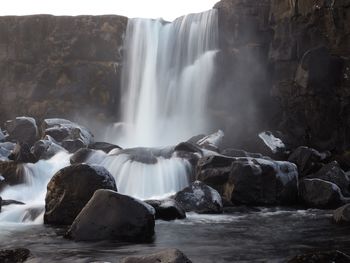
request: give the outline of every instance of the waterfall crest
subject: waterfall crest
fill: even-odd
[[[122,78],[123,96],[121,106],[122,120],[124,124],[124,135],[115,142],[127,147],[136,146],[164,146],[173,144],[186,139],[194,135],[207,132],[207,125],[206,102],[214,70],[214,62],[216,51],[218,47],[218,27],[217,10],[209,10],[209,11],[197,14],[191,14],[179,18],[171,23],[160,20],[156,20],[136,18],[129,20],[124,45],[124,60]]]

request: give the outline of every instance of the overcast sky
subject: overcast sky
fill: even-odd
[[[88,15],[115,14],[131,17],[157,18],[162,17],[167,20],[172,20],[182,15],[195,12],[199,12],[210,9],[220,0],[1,0],[0,15],[19,15],[42,14],[67,15]]]

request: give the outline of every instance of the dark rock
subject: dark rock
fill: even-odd
[[[260,158],[271,159],[270,157],[266,157],[259,153],[250,153],[243,150],[236,149],[230,148],[225,148],[221,153],[222,155],[232,157],[243,157]]]
[[[73,153],[79,150],[80,149],[85,148],[86,146],[83,141],[79,139],[75,140],[68,139],[63,141],[62,142],[61,144],[68,152]]]
[[[0,188],[5,185],[15,185],[20,184],[24,182],[24,176],[23,169],[22,165],[12,161],[0,161],[0,178],[3,180],[0,180]]]
[[[280,137],[281,137],[269,131],[267,131],[259,133],[259,137],[262,141],[263,142],[266,149],[267,151],[267,148],[270,152],[269,156],[282,156],[286,155],[288,151],[286,145]]]
[[[301,181],[299,188],[301,200],[309,207],[319,208],[324,209],[333,208],[337,208],[345,203],[345,200],[343,196],[339,187],[333,183],[319,179],[305,179]]]
[[[254,205],[265,205],[288,204],[296,204],[298,197],[298,174],[296,166],[290,162],[272,161],[263,159],[241,158],[233,162],[232,166],[229,181],[234,186],[231,195],[232,202],[241,204]]]
[[[24,248],[19,248],[15,249],[4,249],[0,250],[0,262],[5,263],[19,263],[27,261],[31,256],[32,256],[30,251],[28,249]]]
[[[298,168],[300,178],[313,173],[319,170],[322,166],[320,162],[327,157],[325,154],[320,154],[317,150],[303,146],[300,146],[289,156],[288,161],[296,164]]]
[[[38,139],[39,135],[39,134],[36,122],[34,118],[28,117],[16,117],[16,119],[7,121],[5,124],[5,127],[9,135],[8,140],[10,140],[22,142],[31,145]]]
[[[105,157],[106,159],[107,154],[101,150],[95,150],[87,148],[83,148],[75,152],[70,158],[70,163],[72,164],[87,163],[92,164],[96,164],[101,163],[101,162]]]
[[[331,182],[335,184],[340,188],[342,193],[345,197],[349,197],[350,196],[349,189],[350,185],[350,181],[348,177],[336,161],[332,161],[334,162],[329,163],[321,168],[319,171],[314,174],[307,176],[307,178],[316,178]]]
[[[168,221],[178,219],[182,219],[186,218],[186,214],[184,209],[174,200],[170,199],[165,199],[167,200],[146,200],[145,202],[150,205],[155,209],[155,219],[159,219]]]
[[[9,160],[8,158],[11,154],[15,148],[16,144],[15,143],[7,142],[3,142],[5,143],[0,143],[0,160],[4,161],[8,161]]]
[[[85,148],[94,142],[93,136],[91,132],[86,128],[68,120],[64,119],[45,119],[42,124],[43,134],[51,136],[54,140],[60,143],[65,148],[72,153],[76,151],[81,148]]]
[[[350,204],[347,204],[341,207],[340,207],[334,211],[333,215],[333,219],[335,223],[340,224],[350,224]]]
[[[182,252],[177,249],[167,249],[153,254],[141,256],[130,256],[122,259],[120,263],[153,263],[157,262],[164,263],[191,263],[192,261],[185,256]]]
[[[199,140],[196,144],[197,144],[204,149],[205,149],[216,152],[220,152],[220,151],[219,147],[221,146],[223,139],[224,135],[223,131],[219,130],[218,131],[203,138]]]
[[[48,184],[47,188],[47,192],[45,200],[45,205],[44,224],[64,225],[70,225],[92,196],[97,189],[106,189],[117,190],[114,178],[112,176],[105,168],[99,166],[82,164],[77,165],[72,165],[62,169],[54,175]]]
[[[46,135],[44,139],[37,141],[31,149],[31,151],[36,158],[37,159],[49,159],[59,152],[66,152],[66,150],[56,142],[53,138],[48,135]]]
[[[120,194],[114,191],[101,189],[96,191],[93,196],[76,218],[68,231],[67,236],[77,241],[111,240],[144,241],[150,240],[153,236],[155,223],[154,216],[155,212],[153,207],[141,201],[125,195]]]
[[[317,252],[300,255],[299,255],[288,261],[288,263],[322,263],[330,262],[339,263],[346,263],[350,262],[350,256],[347,255],[342,252],[336,250],[334,251],[327,251]]]
[[[212,156],[207,156],[200,159],[197,164],[196,169],[196,179],[203,182],[217,190],[224,199],[228,201],[231,199],[231,194],[233,190],[233,185],[229,179],[232,164],[236,159],[224,156],[216,155],[210,155]]]
[[[13,151],[8,157],[9,159],[14,161],[18,163],[34,163],[38,160],[32,153],[28,144],[22,142],[18,142],[15,147]]]
[[[0,128],[0,142],[4,142],[6,139],[6,137],[2,130]]]
[[[194,212],[204,214],[213,214],[222,213],[223,206],[222,204],[222,200],[220,195],[217,191],[210,187],[199,181],[195,181],[189,186],[178,192],[175,194],[174,198],[185,210],[187,212],[193,211]]]
[[[95,142],[89,146],[90,149],[97,150],[101,150],[105,152],[105,153],[109,153],[111,150],[116,149],[123,149],[120,146],[112,144],[105,142]]]

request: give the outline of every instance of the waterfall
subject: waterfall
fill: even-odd
[[[136,18],[129,20],[124,43],[124,57],[122,79],[123,96],[121,106],[122,120],[124,124],[124,134],[118,137],[115,142],[123,146],[163,146],[170,145],[189,138],[194,135],[208,132],[208,119],[206,111],[206,104],[209,90],[214,70],[214,62],[216,51],[218,47],[218,23],[216,10],[209,11],[197,14],[191,14],[181,17],[170,23],[160,19],[156,20]]]

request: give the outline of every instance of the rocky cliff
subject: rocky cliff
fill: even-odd
[[[119,16],[93,16],[59,17],[47,15],[34,15],[36,16],[12,17],[0,17],[0,92],[2,97],[0,101],[0,121],[20,115],[28,115],[40,118],[50,116],[68,116],[76,113],[85,114],[103,115],[107,112],[116,112],[115,103],[118,97],[119,84],[122,54],[122,39],[126,28],[127,18]]]
[[[221,87],[231,92],[231,105],[227,104],[231,115],[230,130],[238,127],[237,141],[263,129],[277,129],[286,134],[291,145],[306,144],[321,150],[333,150],[341,152],[349,147],[350,140],[348,136],[350,121],[349,78],[350,34],[350,1],[306,0],[301,1],[295,0],[223,0],[214,7],[219,10],[220,36],[223,56],[219,64],[224,69],[221,73],[224,81]],[[239,127],[236,120],[244,125]],[[245,144],[250,145],[248,140]]]

